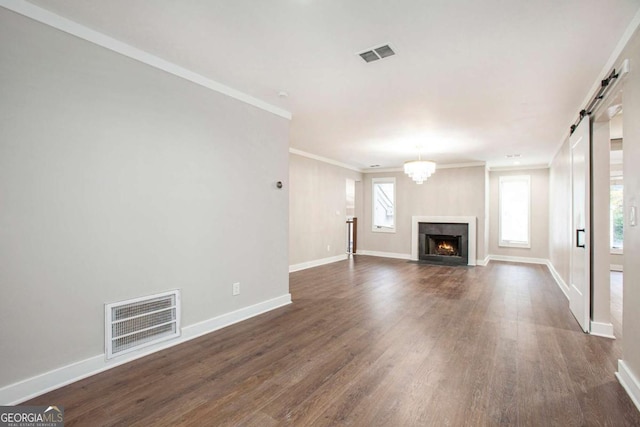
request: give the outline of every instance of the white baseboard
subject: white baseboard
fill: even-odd
[[[289,273],[294,272],[331,263],[340,261],[348,259],[348,254],[345,253],[337,256],[329,257],[321,259],[310,261],[289,266]]]
[[[623,265],[615,264],[610,264],[610,271],[623,272]]]
[[[620,359],[618,362],[618,372],[615,374],[618,380],[632,400],[636,407],[640,410],[640,383],[638,380],[628,367],[624,361]]]
[[[547,266],[552,276],[560,289],[568,300],[569,298],[569,287],[562,278],[553,265],[550,260],[537,258],[521,257],[508,256],[496,255],[488,255],[489,260],[525,263],[545,265]]]
[[[358,250],[356,255],[364,255],[380,257],[409,260],[412,256],[409,254],[396,253],[386,252],[374,251],[364,250]]]
[[[48,392],[69,384],[153,353],[185,342],[214,331],[291,303],[291,295],[288,293],[281,296],[247,307],[209,319],[205,321],[184,327],[179,338],[148,347],[139,351],[126,354],[107,361],[104,354],[94,356],[0,388],[0,405],[15,405]]]
[[[590,324],[590,334],[593,335],[612,339],[616,339],[613,332],[613,325],[610,323],[606,323],[591,321]]]
[[[479,258],[476,262],[476,265],[483,266],[487,266],[490,261],[490,255],[487,255],[484,259],[480,260]]]
[[[548,260],[544,259],[537,258],[523,257],[514,256],[494,255],[489,255],[487,258],[491,261],[500,261],[520,263],[538,264],[547,265]]]
[[[569,299],[569,288],[565,281],[564,281],[551,262],[552,261],[547,261],[546,265],[551,273],[558,286],[561,290],[567,299],[568,301]]]

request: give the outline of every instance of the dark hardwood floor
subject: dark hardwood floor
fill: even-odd
[[[319,425],[394,426],[481,426],[514,425],[531,426],[640,425],[640,414],[613,375],[620,355],[619,341],[584,335],[569,311],[567,301],[544,266],[493,262],[487,267],[452,267],[425,265],[390,259],[358,256],[354,259],[290,274],[293,304],[89,378],[37,398],[28,404],[64,404],[67,426],[83,425],[296,426]]]

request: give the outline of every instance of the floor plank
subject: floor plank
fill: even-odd
[[[313,426],[355,425],[360,426],[469,426],[520,425],[525,426],[640,425],[640,414],[614,377],[617,360],[621,357],[620,342],[583,334],[568,309],[568,303],[544,266],[493,262],[486,267],[448,267],[357,255],[351,259],[290,274],[293,304],[86,379],[25,402],[32,405],[57,404],[64,405],[66,426],[124,425]]]

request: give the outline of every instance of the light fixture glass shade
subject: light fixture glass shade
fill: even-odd
[[[436,165],[434,161],[418,160],[414,160],[412,161],[408,161],[404,163],[404,172],[414,181],[418,184],[421,184],[425,181],[434,173],[436,169]]]

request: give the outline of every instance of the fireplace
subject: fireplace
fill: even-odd
[[[473,216],[427,216],[421,215],[411,217],[411,254],[410,259],[416,261],[433,262],[434,257],[444,257],[444,255],[426,255],[432,257],[431,260],[425,259],[425,242],[424,224],[459,225],[463,226],[461,233],[456,231],[451,232],[444,229],[431,231],[427,234],[436,235],[461,236],[459,247],[460,256],[467,259],[466,265],[475,266],[477,262],[476,234],[477,232],[477,217]]]
[[[467,265],[468,261],[468,224],[454,223],[426,223],[420,222],[418,225],[418,259],[424,261],[431,263],[453,265]]]

